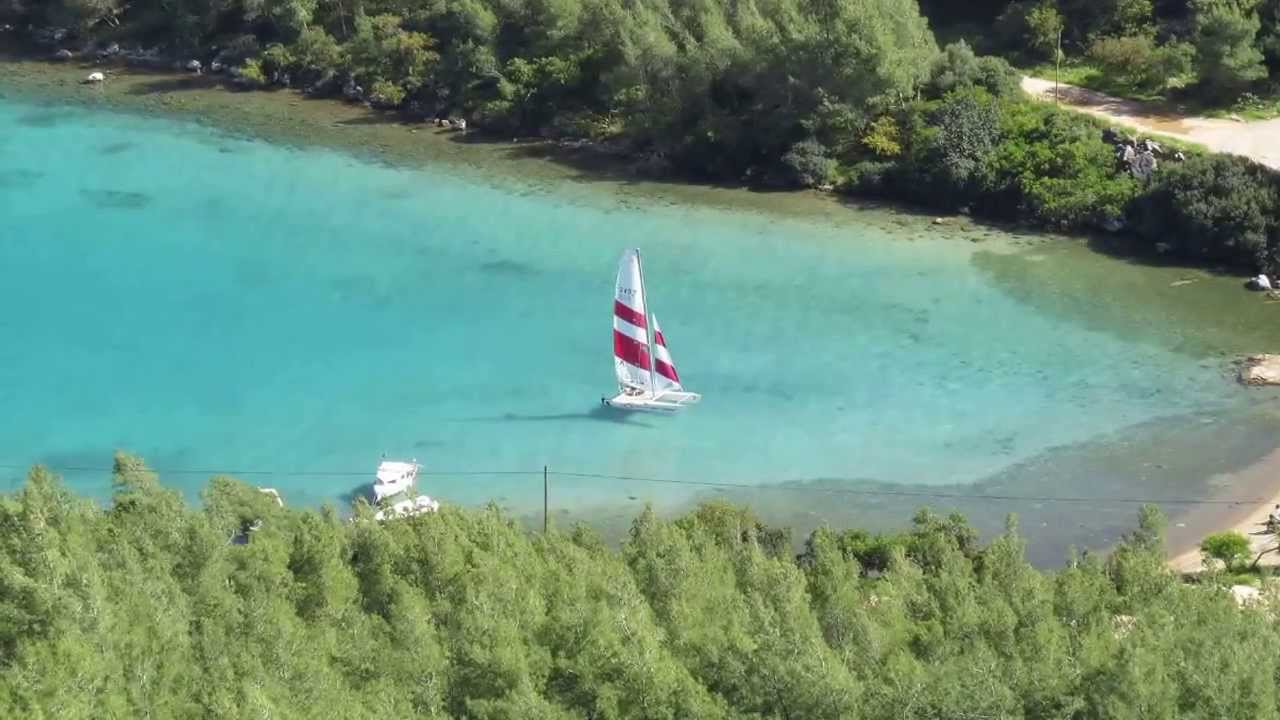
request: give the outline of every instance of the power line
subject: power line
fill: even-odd
[[[741,483],[687,480],[593,473],[538,470],[449,471],[439,470],[419,472],[421,476],[448,477],[546,476],[579,479],[589,479],[770,492],[803,492],[866,497],[903,497],[927,499],[1045,503],[1103,503],[1230,506],[1261,503],[1264,498],[1216,499],[1160,498],[1092,496],[1059,496],[982,493],[967,494],[962,492],[935,490],[897,490],[885,488],[843,488],[788,485],[757,485]],[[350,471],[168,469],[149,469],[158,475],[187,475],[257,477],[372,477],[370,470]],[[55,472],[84,472],[111,473],[111,468],[81,466],[48,467]],[[31,466],[16,464],[0,464],[0,470],[26,471]]]

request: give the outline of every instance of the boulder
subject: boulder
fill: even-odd
[[[216,60],[215,60],[210,63],[210,72],[215,73],[221,73],[226,67],[224,64]]]
[[[84,83],[89,84],[95,84],[105,82],[105,75],[101,72],[96,71],[91,73],[85,78]]]
[[[97,52],[97,56],[101,59],[104,59],[116,56],[121,53],[121,49],[118,43],[112,42]]]
[[[1259,274],[1246,282],[1246,287],[1251,290],[1260,291],[1268,291],[1273,289],[1273,285],[1266,274]]]
[[[1272,354],[1251,355],[1244,359],[1240,372],[1240,380],[1242,384],[1255,386],[1266,385],[1280,385],[1280,355]]]
[[[1102,229],[1111,233],[1117,233],[1122,231],[1125,226],[1123,219],[1118,217],[1112,217],[1104,220],[1101,224]]]
[[[187,61],[184,66],[187,71],[199,74],[203,68],[203,64],[198,60],[192,59]]]
[[[32,32],[31,36],[34,42],[41,45],[54,45],[61,42],[69,36],[69,32],[66,28],[50,27],[36,29]]]
[[[1244,585],[1233,585],[1230,589],[1230,593],[1239,607],[1247,607],[1263,604],[1263,597],[1259,589],[1252,586]]]
[[[336,73],[332,71],[326,71],[322,76],[309,86],[304,89],[304,93],[311,96],[325,96],[333,94],[337,88]]]
[[[357,85],[353,79],[348,79],[344,85],[342,91],[343,96],[347,99],[354,102],[358,102],[364,100],[364,89]]]
[[[70,60],[75,56],[70,50],[64,49],[59,49],[53,55],[54,59],[64,61]]]

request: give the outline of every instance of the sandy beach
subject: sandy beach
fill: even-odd
[[[1171,541],[1169,566],[1177,572],[1198,572],[1203,566],[1196,536],[1202,537],[1213,532],[1234,530],[1248,536],[1254,556],[1265,549],[1276,547],[1276,538],[1263,532],[1267,517],[1273,508],[1280,504],[1280,448],[1253,464],[1237,472],[1215,477],[1210,481],[1223,488],[1223,494],[1233,497],[1258,497],[1260,501],[1246,506],[1229,505],[1193,513],[1170,534],[1177,539]],[[1262,565],[1280,565],[1280,553],[1272,553],[1262,559]]]

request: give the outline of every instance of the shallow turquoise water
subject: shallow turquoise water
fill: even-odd
[[[975,482],[1051,450],[1159,419],[1230,407],[1239,397],[1214,364],[1038,313],[1001,289],[972,261],[975,245],[937,233],[889,234],[850,210],[844,223],[815,223],[752,212],[667,204],[462,174],[447,167],[396,169],[327,151],[284,148],[171,121],[7,101],[0,105],[0,462],[15,467],[41,460],[62,468],[108,467],[113,447],[132,448],[160,468],[286,471],[294,474],[247,478],[280,488],[291,503],[344,500],[368,478],[381,453],[416,457],[434,472],[422,489],[447,501],[474,503],[495,497],[522,509],[541,503],[541,477],[456,475],[452,471],[563,471],[761,484],[813,478],[860,478],[913,485]],[[704,404],[677,418],[605,414],[598,399],[612,390],[610,302],[616,257],[625,245],[643,248],[651,299],[688,388],[704,393]],[[692,491],[683,486],[582,479],[557,481],[557,506],[583,506],[636,497],[674,501]],[[105,472],[69,470],[68,483],[99,496],[109,489]],[[164,479],[194,493],[207,477],[169,473]]]

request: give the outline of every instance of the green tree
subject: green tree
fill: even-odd
[[[1197,65],[1202,93],[1218,99],[1232,99],[1255,81],[1267,76],[1263,55],[1256,42],[1262,25],[1256,10],[1257,0],[1192,0]]]
[[[1250,557],[1250,544],[1248,538],[1238,532],[1227,531],[1208,535],[1200,543],[1200,550],[1206,561],[1215,560],[1221,562],[1226,570],[1231,570]]]

